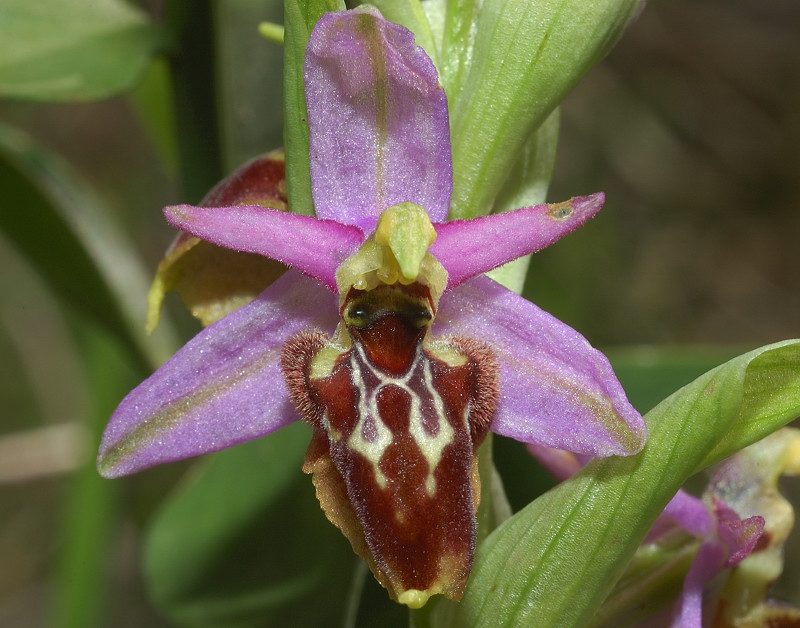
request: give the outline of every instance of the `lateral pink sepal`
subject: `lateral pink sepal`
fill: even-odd
[[[160,464],[215,451],[266,435],[297,419],[298,415],[288,398],[279,365],[281,348],[291,336],[309,327],[332,332],[338,319],[336,297],[313,280],[290,270],[251,302],[203,330],[123,400],[113,415],[103,436],[98,457],[98,468],[102,476],[111,478],[133,473]]]

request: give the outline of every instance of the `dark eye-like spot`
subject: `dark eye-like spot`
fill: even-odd
[[[358,302],[351,305],[345,312],[345,320],[347,324],[356,327],[365,327],[374,319],[375,313],[375,308],[364,302]]]
[[[421,328],[430,323],[433,317],[430,311],[426,309],[421,308],[419,309],[414,309],[406,314],[407,319],[417,328]]]
[[[385,287],[354,295],[343,311],[343,320],[347,326],[356,329],[364,330],[389,317],[395,321],[392,325],[400,324],[412,330],[422,330],[430,324],[433,318],[431,310],[427,303],[422,299],[416,298],[395,287]]]

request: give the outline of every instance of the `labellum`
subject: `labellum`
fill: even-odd
[[[411,607],[421,607],[431,595],[441,593],[452,599],[460,599],[471,568],[476,528],[475,518],[480,492],[476,450],[486,435],[497,404],[498,380],[496,359],[488,348],[477,341],[461,338],[431,339],[429,330],[447,274],[428,252],[414,266],[421,266],[421,272],[398,265],[391,245],[381,246],[381,224],[375,236],[345,264],[337,279],[355,267],[358,278],[344,293],[340,310],[341,322],[332,340],[317,332],[302,332],[287,343],[282,355],[282,366],[293,401],[314,430],[303,470],[312,474],[319,500],[329,519],[344,533],[394,599]],[[375,279],[380,276],[398,278],[392,284]],[[379,269],[364,258],[382,259]],[[385,227],[390,212],[381,217]]]

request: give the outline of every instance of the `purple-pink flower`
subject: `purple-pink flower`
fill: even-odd
[[[671,609],[643,625],[654,627],[664,625],[686,628],[703,628],[704,594],[706,585],[716,575],[725,570],[730,570],[753,552],[764,529],[764,517],[754,516],[743,519],[722,500],[711,496],[711,506],[681,489],[669,503],[644,542],[655,542],[676,526],[681,528],[701,541],[691,566],[685,578],[680,596]]]
[[[682,489],[676,493],[653,524],[628,571],[609,600],[612,610],[606,609],[604,620],[635,617],[652,611],[668,596],[675,596],[674,602],[634,625],[640,628],[701,628],[705,626],[730,626],[795,625],[800,615],[795,607],[766,598],[768,591],[782,571],[785,542],[794,522],[792,506],[778,491],[778,479],[782,474],[797,475],[800,471],[800,432],[792,428],[784,428],[738,452],[716,469],[701,498],[696,497]],[[559,481],[566,481],[589,461],[586,456],[529,444],[528,451]],[[684,580],[676,594],[674,588],[678,573]],[[690,565],[683,562],[686,557],[691,557]]]
[[[123,400],[109,422],[100,448],[98,467],[105,477],[115,477],[262,437],[304,416],[315,427],[314,455],[330,446],[333,463],[325,472],[337,487],[317,491],[328,515],[338,524],[396,600],[418,607],[434,592],[458,598],[471,563],[475,529],[465,541],[467,556],[454,568],[445,548],[430,581],[417,586],[395,573],[362,510],[376,507],[365,505],[349,468],[361,462],[374,472],[377,491],[401,491],[396,482],[425,466],[412,498],[427,504],[444,480],[437,465],[455,450],[459,429],[466,429],[462,450],[472,457],[488,425],[491,431],[524,442],[596,456],[638,453],[647,437],[644,422],[625,397],[607,359],[574,330],[482,274],[550,244],[588,220],[603,204],[602,194],[461,221],[446,222],[453,187],[447,103],[434,66],[406,29],[383,20],[375,11],[350,11],[323,15],[310,37],[304,66],[309,126],[311,179],[316,218],[253,206],[166,208],[165,213],[171,225],[223,247],[264,255],[292,267],[253,301],[205,329]],[[341,370],[355,393],[350,437],[331,426],[335,400],[323,399],[325,387]],[[470,460],[463,463],[465,503],[474,529],[477,477]],[[382,423],[390,390],[400,405],[410,405],[399,427]],[[386,329],[403,328],[409,346],[396,346],[389,331],[366,336],[375,319]],[[401,432],[421,462],[396,458]],[[466,383],[463,395],[440,389],[454,372]],[[388,375],[392,367],[407,348],[411,367]],[[330,515],[333,507],[353,510],[345,522]],[[361,381],[369,366],[378,383]],[[405,511],[396,511],[398,530],[404,525]],[[370,389],[376,406],[362,402]],[[443,435],[450,423],[455,431],[448,441]],[[392,361],[374,358],[389,351]]]

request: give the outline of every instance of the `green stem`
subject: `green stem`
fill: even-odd
[[[176,127],[180,167],[180,176],[184,197],[191,202],[198,202],[214,184],[222,178],[221,151],[216,96],[216,79],[214,71],[215,41],[213,23],[213,6],[211,0],[170,0],[167,5],[168,23],[176,45],[169,59],[173,83],[176,118]]]
[[[136,359],[109,335],[86,320],[78,320],[76,326],[84,358],[85,380],[92,397],[92,405],[88,412],[87,430],[91,436],[85,462],[69,481],[62,524],[60,550],[55,571],[53,598],[49,624],[55,628],[90,628],[107,625],[105,614],[108,597],[109,574],[113,559],[113,533],[117,518],[119,485],[100,478],[96,471],[93,445],[98,441],[110,414],[121,398],[141,376]]]
[[[284,0],[284,145],[286,157],[286,179],[290,212],[299,214],[314,215],[314,211],[310,175],[309,152],[309,134],[303,76],[303,67],[306,45],[316,22],[325,12],[345,10],[344,0]]]

